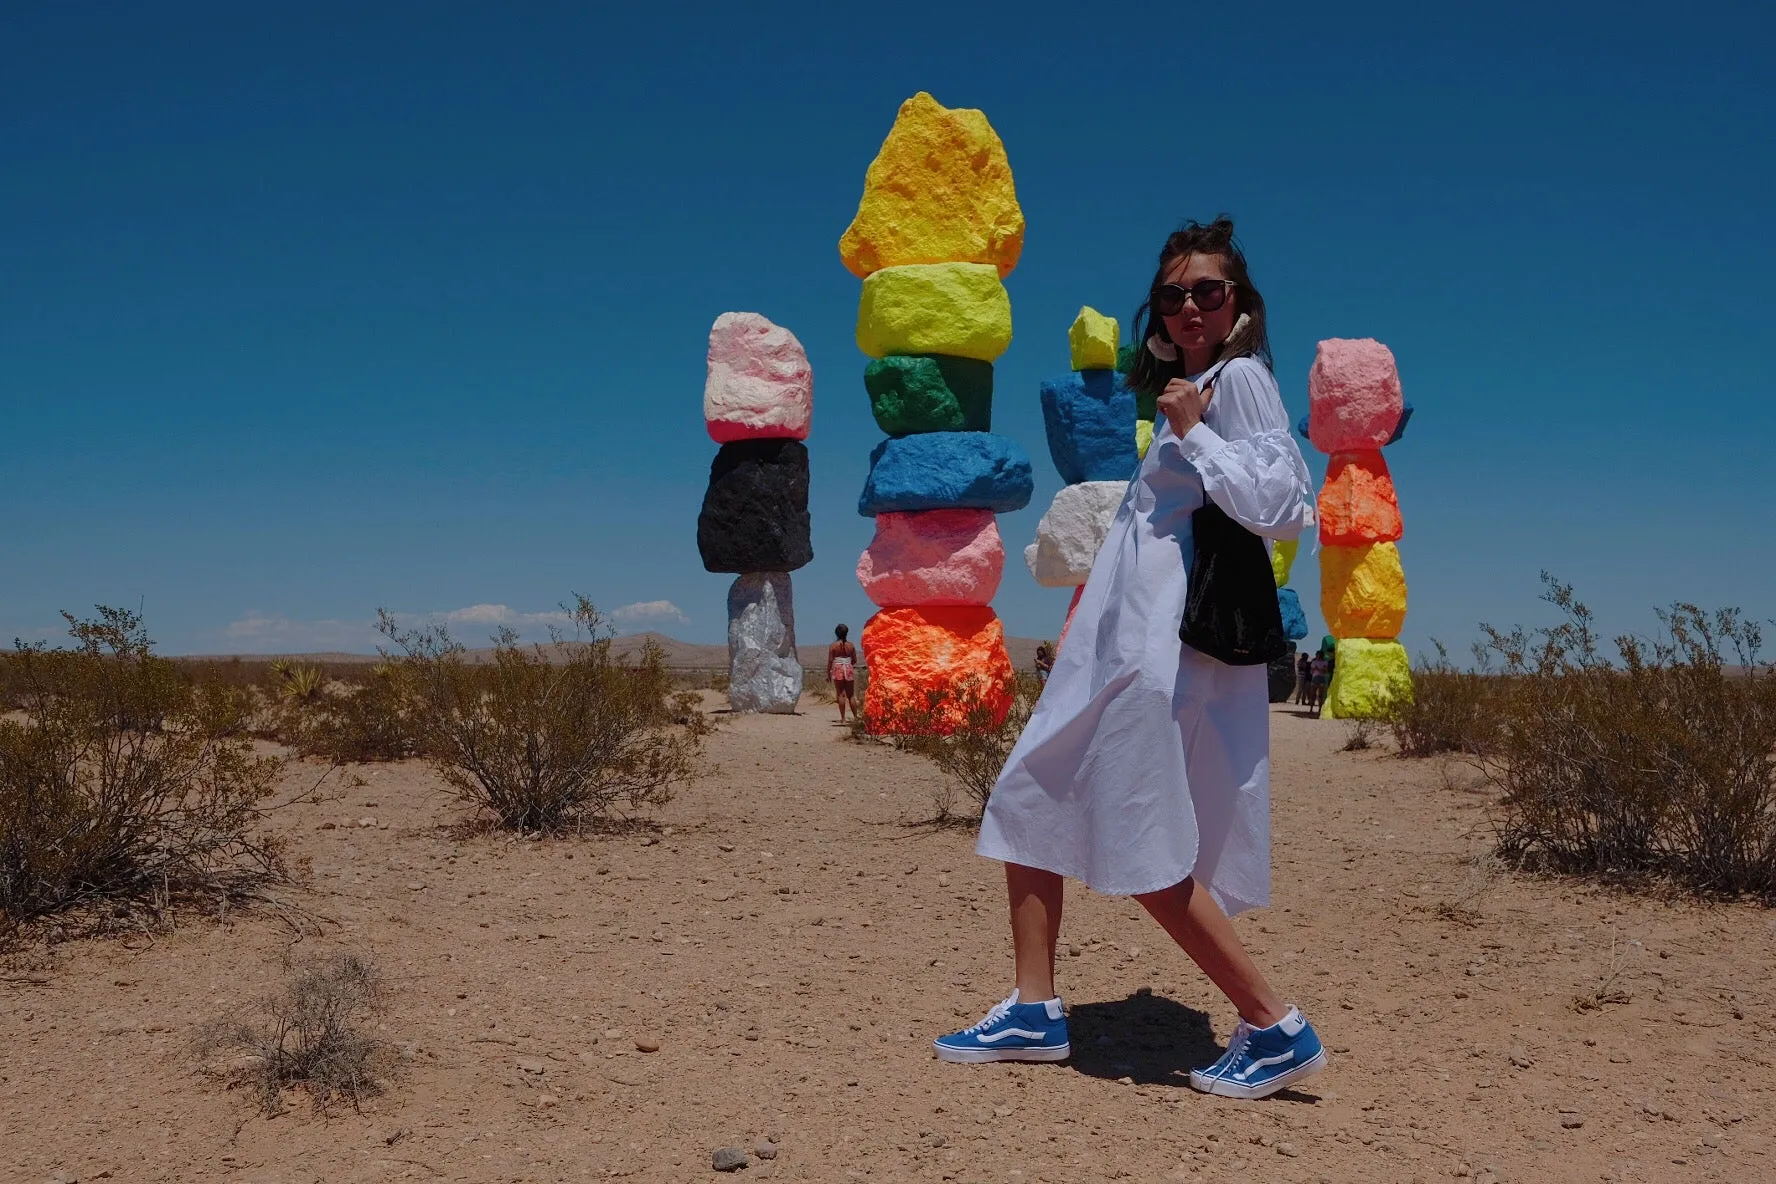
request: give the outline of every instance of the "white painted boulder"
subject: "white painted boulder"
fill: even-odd
[[[1085,583],[1128,487],[1127,481],[1094,481],[1069,485],[1060,490],[1039,523],[1036,541],[1025,548],[1025,561],[1038,583],[1048,587],[1076,587]]]
[[[794,334],[755,312],[721,313],[710,330],[704,408],[708,434],[719,443],[765,438],[806,439],[810,432],[812,408],[812,372],[806,353]]]

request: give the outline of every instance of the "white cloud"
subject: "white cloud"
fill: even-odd
[[[530,613],[518,612],[503,604],[481,604],[429,615],[428,620],[449,626],[506,626],[522,631],[527,628],[572,625],[572,614],[560,610]]]
[[[641,624],[688,623],[688,617],[671,601],[662,599],[624,605],[610,611],[609,616],[614,625],[625,627]]]

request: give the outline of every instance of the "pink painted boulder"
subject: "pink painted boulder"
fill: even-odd
[[[806,439],[810,432],[812,401],[812,372],[802,345],[792,333],[757,313],[729,312],[717,317],[709,337],[704,408],[708,434],[719,443],[760,438]]]
[[[1372,339],[1328,339],[1320,342],[1309,377],[1309,437],[1316,448],[1325,453],[1372,450],[1385,446],[1393,435],[1403,411],[1402,389],[1393,353],[1383,344]]]
[[[886,512],[876,515],[876,534],[858,562],[857,577],[869,598],[880,607],[989,605],[998,588],[1003,573],[1004,547],[991,509],[940,509],[914,512]]]

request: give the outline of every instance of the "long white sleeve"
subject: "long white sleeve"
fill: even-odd
[[[1294,539],[1314,524],[1312,480],[1290,429],[1277,385],[1269,370],[1254,360],[1242,357],[1223,367],[1213,382],[1213,396],[1203,420],[1180,439],[1168,431],[1154,446],[1173,450],[1178,458],[1188,462],[1200,474],[1206,495],[1246,529],[1269,539]]]

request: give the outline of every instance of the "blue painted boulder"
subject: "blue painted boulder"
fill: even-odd
[[[1309,634],[1306,619],[1298,594],[1295,589],[1286,587],[1277,590],[1284,634],[1291,641],[1303,639]]]
[[[859,513],[870,518],[880,513],[957,508],[988,509],[1000,514],[1026,507],[1033,492],[1032,465],[1022,448],[1012,439],[984,432],[931,432],[883,440],[872,452],[869,476],[859,501]]]
[[[1111,370],[1086,370],[1043,381],[1039,389],[1051,457],[1064,482],[1069,485],[1089,481],[1126,481],[1134,474],[1138,460],[1136,450],[1136,398],[1122,376]]]

